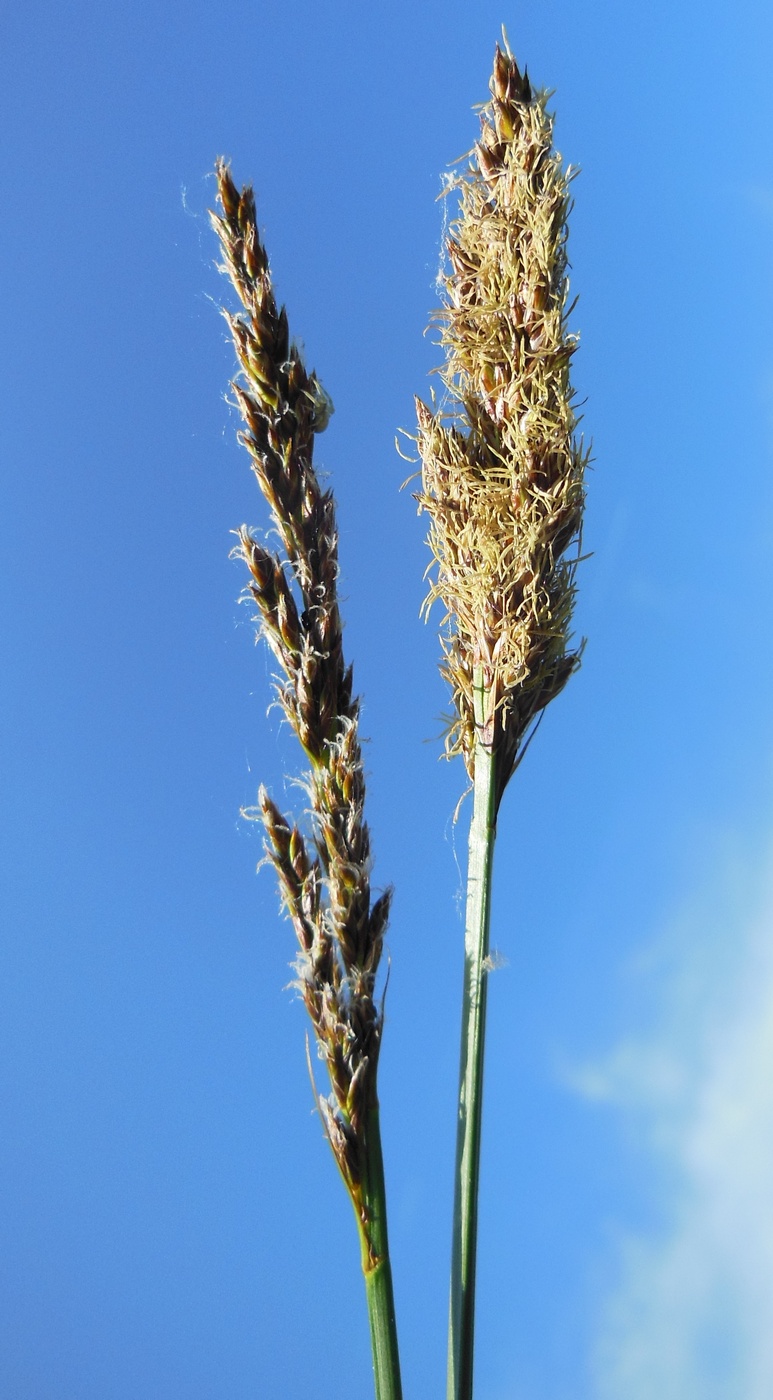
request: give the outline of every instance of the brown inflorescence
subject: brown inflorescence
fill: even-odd
[[[318,1100],[334,1154],[361,1218],[364,1210],[361,1185],[367,1154],[367,1114],[376,1101],[376,1071],[383,1023],[376,997],[376,979],[390,904],[389,890],[371,903],[369,833],[364,817],[365,784],[358,726],[359,704],[352,692],[352,670],[345,664],[338,598],[338,540],[333,493],[322,488],[313,466],[314,436],[325,428],[333,406],[314,373],[307,373],[297,346],[290,340],[285,309],[276,305],[266,252],[258,232],[252,188],[238,191],[224,162],[217,163],[220,214],[211,214],[228,273],[244,310],[236,315],[225,311],[242,373],[232,386],[245,427],[240,434],[284,547],[284,559],[268,549],[243,525],[236,552],[250,571],[249,591],[258,608],[261,630],[281,668],[277,697],[310,762],[307,786],[313,831],[310,839],[288,822],[263,788],[258,799],[270,859],[277,871],[283,902],[298,938],[297,985],[312,1021],[318,1047],[329,1072],[333,1094]]]
[[[584,498],[583,476],[588,456],[577,436],[569,369],[577,338],[568,333],[567,223],[571,174],[552,147],[553,122],[545,107],[549,94],[534,90],[509,51],[497,47],[489,103],[481,110],[481,136],[466,167],[448,183],[459,196],[459,212],[447,239],[448,273],[443,277],[444,305],[437,315],[447,359],[441,373],[446,395],[436,412],[417,399],[418,442],[422,464],[421,506],[431,518],[429,541],[437,566],[427,604],[439,597],[447,610],[443,670],[452,688],[455,710],[447,738],[447,752],[463,754],[472,775],[475,749],[474,676],[482,674],[488,708],[477,735],[497,756],[497,802],[501,798],[534,720],[562,689],[579,662],[579,651],[568,649]]]

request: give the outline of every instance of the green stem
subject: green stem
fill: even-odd
[[[402,1400],[402,1392],[392,1279],[388,1242],[385,1186],[378,1102],[369,1111],[366,1131],[367,1145],[366,1175],[363,1184],[363,1202],[366,1220],[361,1229],[365,1283],[370,1327],[376,1400]]]
[[[475,672],[476,748],[474,758],[474,797],[469,842],[464,974],[451,1279],[447,1400],[471,1400],[473,1387],[474,1320],[478,1201],[488,956],[493,855],[496,831],[496,758],[484,741],[488,716],[487,695],[481,670]]]

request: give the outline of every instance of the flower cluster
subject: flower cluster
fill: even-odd
[[[436,412],[417,399],[418,442],[422,465],[420,504],[431,518],[429,541],[437,566],[427,604],[441,598],[448,623],[443,670],[451,685],[455,708],[447,743],[448,753],[462,752],[472,775],[476,737],[497,755],[497,804],[516,764],[531,725],[576,669],[580,654],[568,648],[577,552],[567,558],[569,546],[578,544],[584,500],[583,476],[588,457],[577,437],[569,370],[577,339],[568,333],[567,222],[571,174],[552,147],[552,119],[546,109],[548,94],[534,90],[509,51],[497,48],[489,103],[481,110],[481,136],[467,165],[448,184],[459,195],[459,212],[447,240],[448,272],[444,277],[444,305],[437,315],[447,359],[441,373],[446,392]],[[476,675],[486,696],[486,712],[476,725],[474,693]]]
[[[351,668],[345,664],[338,596],[338,540],[333,496],[322,488],[313,466],[314,438],[326,425],[333,406],[314,373],[307,373],[297,346],[290,340],[285,309],[277,307],[266,252],[259,235],[252,189],[238,191],[224,162],[217,166],[220,213],[210,215],[223,251],[224,265],[244,309],[237,316],[225,311],[242,373],[232,385],[245,427],[240,434],[282,542],[284,558],[264,546],[247,527],[241,527],[237,552],[250,570],[249,590],[258,608],[262,632],[281,668],[278,699],[310,762],[307,780],[312,826],[311,839],[287,821],[263,788],[258,798],[270,856],[298,939],[297,984],[313,1024],[317,1043],[330,1075],[332,1094],[319,1100],[329,1140],[367,1236],[365,1196],[362,1185],[368,1162],[368,1113],[376,1102],[376,1073],[382,1025],[375,987],[390,902],[390,891],[371,902],[369,833],[364,818],[364,775]]]

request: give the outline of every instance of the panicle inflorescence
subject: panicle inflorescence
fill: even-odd
[[[451,269],[443,277],[444,305],[437,315],[447,359],[441,373],[446,393],[436,412],[417,399],[418,442],[422,464],[420,504],[430,517],[429,542],[438,566],[426,605],[441,598],[448,623],[443,670],[452,688],[455,710],[447,741],[448,753],[462,752],[472,775],[475,749],[474,676],[482,674],[488,707],[478,737],[498,755],[497,802],[512,773],[531,723],[560,691],[579,663],[579,652],[568,650],[577,557],[565,557],[570,544],[578,544],[584,499],[583,476],[588,457],[577,438],[569,369],[577,339],[568,333],[567,225],[571,172],[552,148],[553,122],[545,107],[550,94],[534,90],[509,51],[497,47],[489,101],[481,111],[481,136],[466,167],[448,183],[459,196],[459,212],[445,245]]]
[[[244,310],[235,315],[225,311],[242,373],[232,386],[245,427],[240,434],[284,547],[284,559],[260,542],[244,525],[235,551],[250,571],[249,592],[258,607],[261,629],[281,669],[277,697],[311,764],[307,782],[313,829],[311,840],[287,820],[263,788],[259,798],[269,857],[277,872],[283,901],[298,938],[297,982],[330,1076],[332,1095],[318,1100],[334,1154],[361,1217],[364,1207],[360,1188],[367,1149],[366,1119],[373,1102],[382,1023],[375,987],[390,903],[389,890],[371,904],[369,831],[364,818],[365,783],[358,727],[359,705],[352,692],[352,670],[345,664],[338,598],[338,540],[333,493],[322,488],[313,466],[314,436],[326,427],[333,406],[314,373],[307,373],[298,347],[290,340],[286,311],[276,305],[266,251],[260,239],[252,188],[237,189],[224,162],[217,163],[218,195],[223,215],[211,213],[229,275]]]

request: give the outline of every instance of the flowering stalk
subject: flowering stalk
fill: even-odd
[[[566,329],[568,295],[566,244],[570,173],[552,147],[552,117],[546,112],[547,93],[534,90],[506,45],[496,49],[490,101],[481,111],[481,135],[468,165],[449,184],[459,194],[459,213],[448,236],[444,304],[438,315],[446,358],[441,374],[446,393],[437,412],[417,400],[418,442],[422,463],[420,504],[430,517],[429,541],[437,566],[427,604],[442,599],[447,626],[442,669],[451,686],[454,705],[446,752],[462,754],[475,792],[470,834],[450,1316],[448,1400],[468,1400],[472,1394],[475,1268],[490,895],[496,819],[501,799],[537,720],[580,663],[569,644],[577,550],[568,559],[565,552],[580,539],[586,454],[577,438],[568,367],[577,342]]]
[[[310,1016],[319,1052],[329,1071],[331,1095],[317,1097],[326,1133],[357,1216],[369,1313],[377,1400],[400,1400],[401,1390],[389,1251],[376,1077],[383,1016],[376,999],[376,981],[392,892],[371,901],[369,832],[364,819],[365,786],[359,732],[359,703],[352,690],[352,669],[345,664],[337,591],[338,541],[333,494],[322,489],[312,463],[314,437],[326,427],[333,406],[314,372],[308,374],[296,345],[290,341],[286,311],[276,305],[265,248],[260,241],[252,189],[238,191],[224,162],[217,163],[220,214],[211,214],[229,276],[244,310],[236,316],[225,311],[242,373],[232,385],[245,427],[240,434],[284,548],[283,559],[242,526],[236,551],[250,572],[249,592],[257,605],[262,632],[281,669],[278,700],[308,759],[307,787],[312,819],[311,840],[284,816],[263,788],[259,797],[268,857],[277,872],[283,903],[298,936],[297,986]]]

